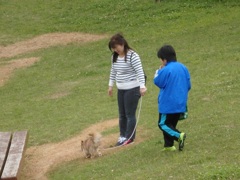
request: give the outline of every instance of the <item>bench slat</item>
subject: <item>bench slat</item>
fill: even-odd
[[[26,147],[27,141],[27,135],[28,137],[27,131],[18,131],[20,132],[15,132],[12,137],[12,140],[8,155],[5,165],[2,175],[1,180],[17,180],[19,175],[21,164],[23,157],[24,152]]]
[[[8,151],[10,146],[11,138],[11,132],[0,132],[0,178],[3,171],[3,168],[6,160]]]

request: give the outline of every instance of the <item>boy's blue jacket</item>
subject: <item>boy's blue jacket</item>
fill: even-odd
[[[159,113],[166,114],[181,113],[186,111],[186,108],[188,96],[188,92],[191,88],[190,75],[188,70],[183,64],[176,61],[171,61],[166,64],[166,66],[161,69],[157,70],[154,79],[154,84],[160,88],[160,90],[158,98],[158,107]]]

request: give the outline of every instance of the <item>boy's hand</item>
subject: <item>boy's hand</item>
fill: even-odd
[[[161,61],[162,63],[159,69],[163,69],[161,68],[165,67],[166,63],[167,65],[167,60],[163,60]]]
[[[158,68],[161,69],[166,65],[162,65]]]

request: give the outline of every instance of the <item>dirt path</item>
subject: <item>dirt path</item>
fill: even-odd
[[[50,170],[61,164],[77,159],[79,159],[79,163],[83,163],[90,160],[85,160],[84,154],[80,150],[81,140],[85,139],[87,135],[91,132],[100,132],[100,133],[118,125],[118,119],[112,119],[114,120],[109,120],[99,123],[95,124],[84,130],[78,135],[68,140],[57,143],[46,144],[39,146],[31,147],[26,150],[22,175],[22,179],[35,180],[47,180],[46,173]],[[102,149],[103,156],[107,155],[107,154],[121,150],[128,147],[110,148],[109,147],[115,144],[116,140],[117,140],[118,134],[111,134],[106,136],[103,136],[101,149]],[[139,138],[138,138],[134,145],[144,140]]]
[[[0,47],[0,58],[9,58],[22,54],[53,46],[62,45],[67,45],[67,44],[75,42],[84,43],[96,41],[108,37],[105,35],[98,35],[83,33],[76,33],[72,32],[74,33],[54,33],[41,35],[31,39],[13,44],[5,47],[1,46]]]
[[[14,71],[15,70],[21,68],[23,68],[31,66],[36,62],[40,60],[40,58],[32,57],[34,58],[27,58],[15,60],[11,61],[7,63],[3,66],[0,66],[0,87],[1,87],[9,80],[12,75]]]
[[[83,44],[89,42],[97,41],[103,39],[107,37],[106,35],[98,35],[82,33],[52,33],[50,34],[46,34],[35,37],[31,39],[19,42],[16,43],[11,45],[5,46],[0,46],[0,87],[1,87],[9,80],[13,73],[15,69],[28,67],[32,65],[36,62],[40,60],[40,57],[37,57],[27,58],[7,61],[3,58],[14,58],[15,56],[35,51],[41,49],[49,48],[50,47],[60,45],[66,45],[72,43],[76,43]]]

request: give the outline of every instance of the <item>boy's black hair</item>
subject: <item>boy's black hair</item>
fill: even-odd
[[[177,61],[176,53],[174,49],[171,45],[166,45],[162,46],[159,50],[157,54],[158,58],[162,59],[162,60],[166,59],[164,60],[171,61]]]

